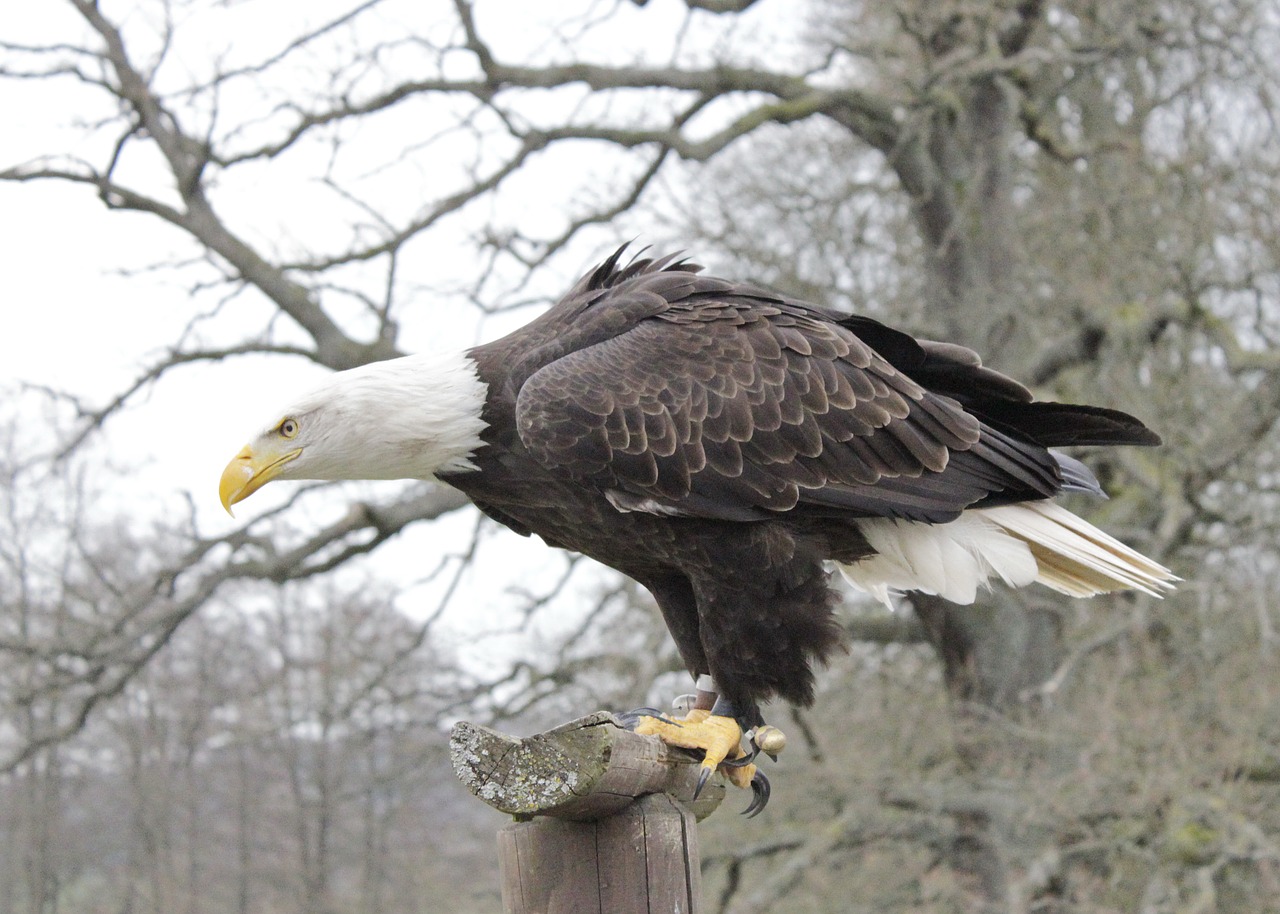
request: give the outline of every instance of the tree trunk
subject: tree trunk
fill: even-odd
[[[701,893],[696,819],[688,809],[665,794],[647,794],[620,811],[598,821],[580,822],[545,817],[507,825],[498,834],[500,880],[504,914],[698,914]]]
[[[696,822],[716,809],[726,793],[719,776],[697,792],[701,764],[688,753],[623,728],[611,714],[602,711],[523,740],[463,721],[454,726],[449,743],[456,775],[472,794],[496,809],[515,815],[518,821],[498,832],[501,887],[505,914],[697,914],[701,887]]]
[[[916,201],[917,222],[926,244],[930,312],[944,338],[972,346],[998,363],[1000,327],[1007,315],[1015,313],[1011,280],[1017,273],[1017,255],[1008,217],[1012,190],[1009,158],[1013,142],[1014,96],[997,76],[976,81],[962,101],[933,115],[927,147],[936,178]],[[956,606],[933,597],[919,595],[911,600],[942,662],[952,698],[1004,710],[1024,689],[1051,677],[1062,653],[1059,625],[1048,614],[1032,612],[1019,601],[986,598],[984,605]]]
[[[972,82],[956,106],[936,111],[926,147],[936,176],[928,194],[916,199],[916,219],[926,243],[930,311],[943,338],[972,346],[998,366],[1002,323],[1015,313],[1012,289],[1017,270],[1017,247],[1011,232],[1011,168],[1015,97],[999,76],[991,76]],[[1061,629],[1054,614],[1028,606],[1022,593],[984,595],[974,606],[959,606],[933,596],[915,595],[910,599],[943,665],[945,680],[952,703],[955,746],[977,789],[983,789],[1010,748],[1005,732],[992,724],[994,718],[1018,703],[1020,693],[1049,679],[1062,657]],[[1006,910],[1010,893],[1008,859],[1014,839],[1009,822],[988,816],[954,815],[963,839],[948,854],[952,868],[971,875],[988,911]]]

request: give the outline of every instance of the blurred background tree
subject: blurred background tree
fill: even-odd
[[[1113,499],[1075,508],[1189,579],[1168,601],[1121,595],[1083,603],[1002,591],[967,609],[913,597],[896,617],[852,599],[843,615],[854,648],[823,675],[818,709],[791,715],[795,746],[775,772],[775,803],[749,826],[722,812],[703,827],[709,909],[987,911],[1266,910],[1280,894],[1280,690],[1277,680],[1280,368],[1280,138],[1272,109],[1280,75],[1280,18],[1259,0],[1122,3],[708,0],[556,4],[337,2],[282,9],[266,2],[66,0],[0,43],[0,77],[38,114],[38,128],[6,137],[0,190],[28,203],[110,210],[112,230],[141,239],[122,265],[134,284],[169,283],[186,325],[119,390],[16,389],[4,434],[1,556],[0,911],[496,911],[496,882],[457,878],[489,863],[493,822],[449,781],[443,732],[459,716],[532,728],[592,710],[660,700],[683,688],[674,654],[642,591],[571,558],[538,551],[475,519],[455,492],[429,485],[303,487],[229,531],[199,491],[130,515],[112,505],[114,425],[145,394],[301,362],[334,370],[428,346],[447,334],[490,337],[527,319],[619,239],[682,247],[720,271],[981,350],[990,364],[1034,384],[1039,395],[1131,410],[1165,435],[1164,449],[1087,455]],[[501,605],[475,605],[477,575],[502,577]],[[85,302],[52,302],[72,327]],[[243,411],[205,393],[201,408]]]

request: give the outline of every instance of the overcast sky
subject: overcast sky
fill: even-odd
[[[177,338],[199,307],[191,296],[192,274],[148,266],[194,253],[189,241],[154,217],[108,211],[91,189],[45,181],[20,185],[0,181],[0,249],[5,275],[5,321],[0,333],[0,381],[11,409],[20,408],[27,431],[41,438],[44,413],[24,384],[65,391],[99,408],[126,387]],[[225,516],[216,498],[222,468],[278,402],[317,379],[323,370],[300,359],[265,357],[181,368],[137,398],[110,423],[92,453],[109,463],[98,483],[109,480],[106,498],[92,507],[104,517],[120,513],[141,518],[186,507],[180,493],[189,493],[205,534],[227,532],[289,492],[265,491],[243,506],[238,521]],[[86,89],[66,82],[9,83],[0,95],[0,169],[47,152],[91,151],[74,120],[95,115],[76,108]],[[492,531],[455,601],[463,614],[500,604],[514,585],[536,593],[550,587],[563,572],[565,557],[535,540],[525,540]],[[243,216],[241,223],[271,238],[344,229],[345,213],[322,206],[309,208],[310,196],[290,189],[284,172],[237,188],[228,178],[216,190],[219,210]],[[380,567],[393,568],[404,586],[399,603],[409,612],[431,610],[446,587],[447,576],[413,587],[434,570],[439,557],[468,543],[476,515],[465,512],[401,537],[379,550]],[[556,218],[555,201],[592,169],[598,156],[584,153],[580,162],[564,164],[563,182],[552,173],[512,182],[490,213],[545,213]],[[464,345],[494,337],[533,314],[479,322],[473,311],[452,321],[406,321],[401,344],[407,349]],[[211,5],[226,14],[195,31],[200,53],[218,49],[218,32],[237,36],[221,44],[237,53],[257,53],[233,17],[274,9],[282,18],[251,31],[260,41],[269,28],[297,29],[298,7],[271,3]],[[5,40],[33,44],[80,26],[65,4],[30,6]],[[458,251],[441,238],[418,267],[432,277],[459,270]],[[631,19],[611,27],[612,41],[647,47]],[[507,17],[498,36],[505,41],[532,34],[529,25]],[[586,605],[600,578],[586,573],[578,586],[579,601]],[[430,165],[434,177],[448,173],[443,149],[436,147]],[[544,627],[575,622],[543,613],[538,618]],[[182,67],[198,73],[203,61],[188,55]],[[482,22],[499,5],[480,3]],[[623,3],[623,16],[640,15]],[[643,21],[658,21],[652,8]]]

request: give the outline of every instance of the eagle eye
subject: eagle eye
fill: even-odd
[[[298,434],[299,428],[298,422],[292,418],[287,418],[282,421],[278,427],[279,432],[285,439],[292,439]]]

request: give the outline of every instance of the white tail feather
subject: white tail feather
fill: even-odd
[[[1038,581],[1058,591],[1075,596],[1089,596],[1117,590],[1135,589],[1157,597],[1173,589],[1173,582],[1179,580],[1170,570],[1117,540],[1054,502],[1038,501],[981,510],[1012,535],[1027,542],[1039,566]]]
[[[953,523],[936,525],[886,519],[862,520],[860,527],[876,554],[858,562],[838,566],[850,583],[888,604],[890,590],[914,590],[935,594],[962,605],[974,602],[978,588],[996,577],[1015,587],[1037,582],[1063,593],[1079,597],[1132,588],[1158,597],[1178,579],[1168,570],[1051,501],[1041,501],[967,511]]]

